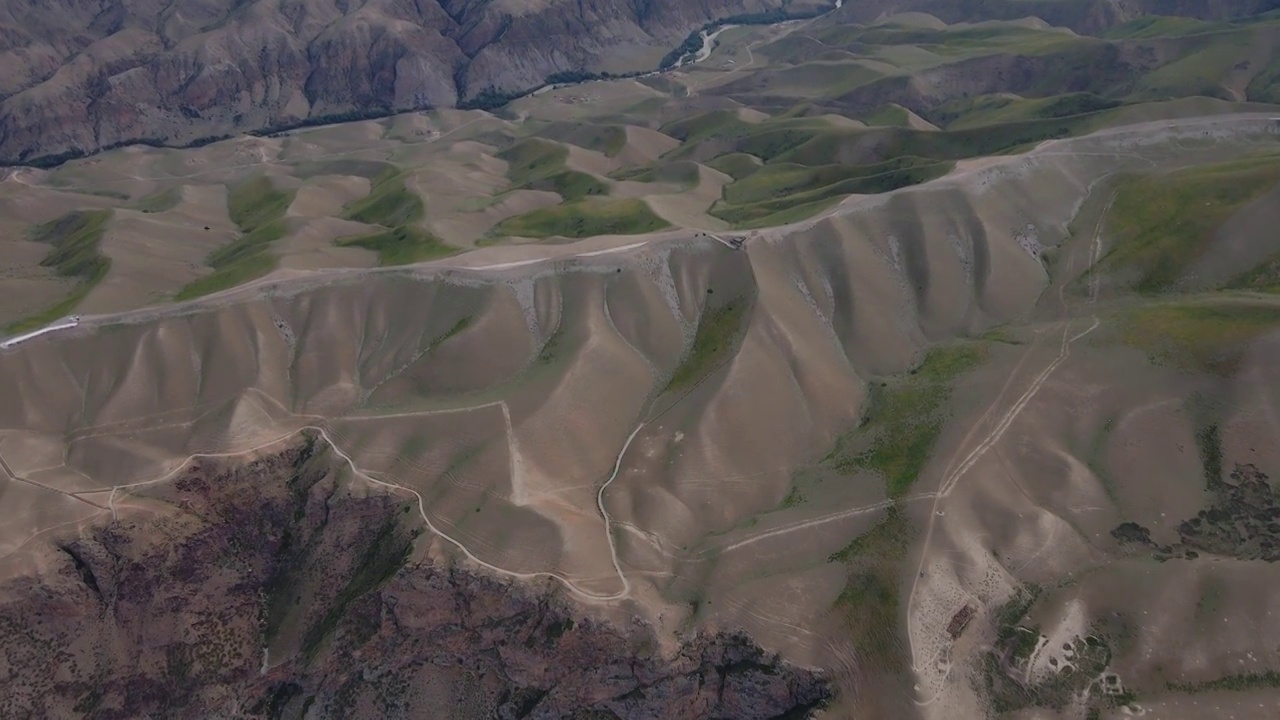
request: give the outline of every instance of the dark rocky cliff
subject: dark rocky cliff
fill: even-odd
[[[0,0],[0,162],[30,162],[137,141],[177,144],[238,132],[293,125],[322,118],[366,116],[422,107],[451,107],[486,94],[529,90],[556,72],[608,69],[614,71],[651,69],[662,55],[704,23],[737,14],[833,4],[820,0],[559,0],[534,4],[519,0],[60,0],[46,3]]]
[[[830,690],[820,675],[784,664],[740,635],[702,636],[688,640],[674,657],[659,657],[647,627],[617,627],[578,615],[548,587],[517,586],[455,568],[407,562],[419,526],[411,507],[386,494],[356,495],[334,477],[323,445],[311,443],[235,468],[193,466],[172,484],[146,488],[142,495],[161,512],[131,515],[39,549],[42,570],[0,584],[0,718],[266,717],[290,718],[804,718],[824,702]]]

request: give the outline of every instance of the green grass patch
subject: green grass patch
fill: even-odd
[[[263,174],[229,189],[227,201],[230,218],[244,233],[248,233],[268,223],[282,218],[295,197],[295,191],[277,189],[270,179]]]
[[[1011,330],[1009,326],[1005,325],[1001,325],[993,328],[980,336],[980,340],[984,342],[998,343],[1010,345],[1024,345]]]
[[[60,276],[87,279],[99,274],[103,266],[109,264],[109,260],[100,254],[99,249],[101,239],[105,232],[107,223],[113,215],[111,210],[75,211],[35,228],[32,240],[54,246],[40,262],[41,266],[51,268]]]
[[[1132,97],[1139,100],[1154,100],[1199,95],[1227,100],[1236,100],[1234,93],[1223,85],[1224,78],[1236,67],[1249,61],[1252,31],[1247,30],[1199,35],[1180,48],[1179,57],[1140,78],[1133,90]]]
[[[841,198],[851,194],[877,194],[924,182],[945,174],[955,165],[948,161],[936,161],[918,157],[904,156],[886,162],[869,165],[837,165],[809,166],[793,163],[778,162],[765,165],[757,171],[725,187],[722,199],[711,208],[711,214],[741,228],[763,227],[802,220],[828,207]]]
[[[1280,293],[1280,255],[1276,255],[1234,279],[1228,284],[1228,288],[1274,293]]]
[[[717,110],[681,119],[660,127],[660,132],[685,142],[693,142],[710,137],[730,137],[748,132],[753,126],[741,119],[735,110]]]
[[[783,499],[780,505],[780,509],[789,509],[797,507],[805,502],[805,497],[798,487],[793,485],[786,496]]]
[[[1017,590],[1008,600],[993,610],[992,622],[997,631],[997,644],[1002,644],[1018,638],[1018,645],[1024,650],[1021,654],[1015,651],[1014,655],[1026,657],[1034,647],[1034,635],[1031,643],[1027,646],[1021,638],[1021,624],[1041,595],[1043,588],[1036,584],[1029,584]]]
[[[378,253],[380,266],[389,266],[415,263],[450,256],[458,251],[446,244],[432,233],[415,226],[403,226],[397,228],[366,235],[337,239],[334,244],[343,247],[361,247]]]
[[[595,176],[584,172],[573,170],[563,170],[554,174],[529,182],[521,187],[526,189],[550,191],[559,194],[564,201],[572,202],[589,197],[608,195],[610,190],[609,185]]]
[[[905,557],[910,539],[908,531],[909,525],[904,512],[896,505],[890,505],[884,519],[869,531],[855,538],[845,547],[829,556],[829,561],[834,562],[848,563],[863,559],[900,559]]]
[[[746,298],[739,298],[723,306],[705,309],[701,316],[689,354],[676,369],[662,392],[686,390],[694,386],[730,359],[735,351],[744,329],[744,323],[750,303]]]
[[[695,188],[700,183],[700,172],[697,164],[690,161],[669,162],[647,167],[632,168],[614,175],[615,179],[651,183],[663,183],[676,185],[685,189]]]
[[[544,366],[553,364],[564,357],[564,353],[568,346],[566,329],[562,320],[548,337],[534,360],[535,364]]]
[[[1195,437],[1198,450],[1200,455],[1207,487],[1211,489],[1222,481],[1223,467],[1223,453],[1220,429],[1218,425],[1212,424],[1199,429]]]
[[[234,242],[215,251],[214,255],[218,257],[218,262],[214,262],[213,257],[208,261],[214,268],[214,272],[196,279],[185,286],[174,296],[176,301],[185,301],[234,287],[266,275],[276,268],[277,260],[269,251],[270,243],[284,234],[283,222],[275,222],[246,235]]]
[[[158,192],[147,195],[134,204],[134,209],[148,214],[165,212],[171,210],[178,205],[181,200],[181,192],[179,188],[171,187]]]
[[[726,203],[734,205],[750,204],[774,199],[780,196],[789,195],[833,184],[848,177],[849,169],[840,165],[814,167],[789,163],[775,163],[760,167],[757,171],[724,187],[723,198]]]
[[[1213,691],[1239,691],[1280,688],[1280,672],[1267,670],[1263,672],[1224,676],[1215,680],[1193,683],[1167,683],[1166,688],[1175,692],[1195,693]]]
[[[824,133],[830,132],[835,128],[824,119],[809,117],[791,117],[773,118],[757,123],[743,121],[735,111],[723,110],[708,113],[665,125],[661,131],[682,141],[682,145],[663,157],[669,160],[698,159],[704,142],[719,149],[716,155],[725,154],[724,145],[730,145],[734,151],[750,154],[767,161]]]
[[[980,364],[986,358],[986,345],[967,342],[933,349],[921,365],[907,374],[886,379],[871,386],[868,410],[858,428],[840,439],[825,461],[844,475],[859,471],[875,472],[884,478],[890,496],[896,498],[907,494],[926,463],[946,418],[944,413],[955,379]]]
[[[558,143],[538,138],[529,138],[497,153],[497,157],[508,163],[507,175],[513,187],[521,187],[564,170],[569,149]]]
[[[706,163],[710,167],[727,175],[737,180],[745,177],[757,171],[762,165],[760,158],[744,153],[729,153],[715,158]]]
[[[284,220],[273,220],[242,235],[234,241],[215,250],[206,258],[206,264],[216,269],[222,269],[266,254],[271,244],[285,235],[287,230]]]
[[[275,258],[267,257],[253,263],[240,263],[226,266],[186,284],[173,298],[178,301],[192,300],[232,288],[259,278],[275,269]]]
[[[1127,182],[1119,188],[1107,220],[1114,247],[1099,262],[1100,271],[1132,277],[1135,289],[1146,294],[1167,291],[1182,277],[1189,265],[1207,251],[1215,230],[1233,214],[1280,183],[1280,158],[1270,156],[1206,167],[1194,168],[1163,175],[1141,177]]]
[[[47,325],[71,313],[96,285],[106,276],[111,261],[107,260],[93,275],[82,280],[62,299],[53,305],[41,311],[13,322],[6,326],[5,330],[12,334],[18,334],[38,329]]]
[[[211,274],[195,279],[177,292],[175,300],[184,301],[228,289],[263,276],[275,269],[278,262],[270,250],[273,243],[285,235],[288,228],[283,216],[294,198],[294,192],[277,190],[265,176],[259,176],[232,189],[228,196],[228,207],[231,218],[242,230],[241,236],[211,253],[204,262],[214,270]]]
[[[862,121],[870,126],[904,127],[908,127],[910,114],[905,108],[895,104],[886,104],[861,117]]]
[[[51,249],[41,261],[39,265],[52,269],[59,277],[74,278],[79,281],[68,294],[50,307],[11,323],[5,327],[6,331],[17,334],[40,328],[70,313],[107,274],[112,262],[100,253],[100,242],[112,213],[110,209],[103,210],[75,211],[33,229],[32,240],[52,245]]]
[[[837,163],[864,164],[889,161],[906,156],[937,160],[952,160],[1013,152],[1037,142],[1064,137],[1095,129],[1100,122],[1098,114],[1063,118],[1033,119],[981,127],[938,131],[896,127],[856,128],[836,128],[817,133],[809,140],[778,156],[775,160],[815,166]],[[938,123],[939,119],[930,117],[931,121]]]
[[[1091,93],[1079,92],[1036,98],[1015,98],[1004,95],[986,95],[963,99],[949,104],[936,111],[935,119],[952,131],[1013,122],[1063,118],[1109,110],[1120,106],[1121,102]]]
[[[1210,32],[1222,29],[1227,26],[1220,23],[1212,23],[1192,18],[1168,16],[1146,16],[1110,28],[1103,36],[1109,39],[1143,39],[1186,36],[1198,33]]]
[[[910,184],[916,184],[934,176],[937,167],[950,165],[916,157],[902,157],[888,162],[865,166],[830,165],[812,166],[781,162],[765,165],[756,172],[724,187],[723,200],[729,205],[747,205],[775,201],[784,196],[799,196],[811,199],[808,195],[819,190],[825,194],[847,194],[855,192],[870,194],[892,190]]]
[[[957,58],[1009,53],[1028,55],[1046,55],[1057,54],[1079,46],[1091,47],[1103,44],[1091,38],[1084,38],[1058,30],[1041,29],[1003,22],[986,22],[974,25],[953,26],[937,29],[886,24],[870,27],[857,35],[857,41],[878,46],[913,45],[941,55]]]
[[[582,238],[600,235],[642,234],[670,227],[667,222],[655,214],[642,199],[587,199],[536,210],[505,220],[497,225],[490,234],[539,238],[558,236],[570,238]]]
[[[567,168],[568,149],[561,144],[540,138],[531,138],[520,142],[498,153],[498,157],[508,163],[507,175],[512,189],[529,189],[556,192],[568,203],[589,197],[606,195],[610,192],[608,183],[588,173]]]
[[[712,214],[729,220],[735,229],[748,229],[774,227],[802,221],[813,217],[839,203],[843,196],[834,195],[805,202],[793,203],[779,203],[775,205],[759,204],[750,208],[749,217],[745,217],[723,207]]]
[[[843,620],[852,641],[868,667],[895,673],[905,670],[907,657],[898,632],[901,602],[899,588],[901,562],[906,558],[911,536],[910,524],[905,515],[897,506],[891,506],[882,520],[869,531],[855,538],[844,548],[830,556],[829,561],[846,564],[849,570],[845,585],[835,603],[835,609]]]
[[[666,125],[662,132],[682,140],[682,145],[664,156],[665,161],[692,160],[708,162],[727,154],[750,154],[767,163],[789,163],[813,167],[838,165],[865,166],[899,162],[904,158],[920,158],[926,161],[946,161],[1018,151],[1038,142],[1089,132],[1107,124],[1123,108],[1097,109],[1111,106],[1114,102],[1084,92],[1037,101],[1015,114],[1025,118],[999,124],[940,131],[888,126],[874,127],[834,126],[822,117],[775,117],[756,123],[744,122],[734,111],[716,111]],[[946,116],[930,113],[927,119],[936,124],[945,124]],[[963,106],[952,114],[968,112]]]
[[[554,122],[538,131],[538,136],[563,143],[569,143],[587,149],[599,152],[610,158],[617,156],[626,148],[627,142],[626,128],[617,125],[586,123]]]
[[[457,320],[447,331],[431,340],[428,352],[433,351],[445,342],[455,337],[470,326],[473,318],[470,316],[464,316]]]
[[[1252,304],[1246,301],[1205,300],[1145,305],[1131,310],[1118,319],[1122,338],[1127,343],[1147,351],[1154,362],[1222,374],[1230,374],[1237,366],[1241,353],[1257,337],[1280,326],[1280,307],[1267,304]]]
[[[218,270],[208,275],[198,278],[184,286],[173,298],[177,301],[190,300],[234,287],[266,275],[276,267],[276,260],[268,257],[256,263],[241,263]]]
[[[425,213],[425,209],[422,199],[406,187],[406,173],[392,170],[384,173],[373,180],[369,194],[360,199],[348,204],[342,216],[347,219],[368,224],[395,227],[416,223],[422,219]]]

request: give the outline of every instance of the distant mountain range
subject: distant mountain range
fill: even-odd
[[[586,70],[622,72],[657,67],[660,59],[697,27],[722,17],[790,8],[811,12],[827,0],[558,0],[536,3],[520,0],[64,0],[36,4],[23,0],[2,0],[0,10],[0,162],[51,160],[135,141],[180,145],[236,132],[377,115],[403,110],[493,101],[540,85],[552,74]]]
[[[127,143],[188,144],[236,133],[371,116],[418,108],[491,105],[544,83],[549,77],[605,72],[629,72],[657,67],[663,57],[704,24],[742,14],[810,15],[835,3],[819,0],[508,0],[85,0],[0,0],[0,162],[43,164]],[[1255,14],[1280,6],[1280,0],[852,0],[838,11],[850,22],[866,22],[895,11],[926,11],[948,22],[1037,15],[1054,24],[1090,33],[1150,12],[1216,19]]]

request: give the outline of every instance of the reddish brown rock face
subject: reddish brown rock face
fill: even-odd
[[[9,579],[0,589],[0,717],[264,717],[741,718],[804,717],[827,700],[830,689],[820,676],[779,662],[742,635],[703,636],[687,642],[674,657],[656,657],[648,630],[584,619],[545,588],[520,587],[458,569],[406,562],[418,529],[403,504],[388,496],[355,497],[331,476],[323,447],[307,445],[230,470],[210,463],[146,494],[162,509],[152,516],[127,518],[42,547],[42,573]]]

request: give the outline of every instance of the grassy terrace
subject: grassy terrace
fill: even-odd
[[[725,187],[722,200],[712,208],[711,213],[739,227],[747,228],[777,225],[806,218],[830,206],[846,195],[880,193],[923,182],[945,174],[954,166],[952,162],[905,156],[881,163],[869,165],[829,165],[813,166],[782,162],[771,163]]]
[[[539,131],[538,135],[554,141],[570,143],[577,146],[602,153],[607,157],[615,157],[626,148],[627,136],[625,126],[590,123],[554,122]]]
[[[843,621],[855,646],[871,667],[892,673],[904,672],[908,664],[905,651],[898,636],[900,605],[898,564],[905,558],[911,537],[910,521],[895,505],[875,527],[854,539],[841,550],[831,555],[829,561],[845,564],[848,568],[846,583],[835,603],[836,610]]]
[[[667,222],[655,214],[642,199],[613,200],[605,199],[586,199],[532,211],[503,221],[494,228],[493,234],[539,238],[558,236],[570,238],[581,238],[599,235],[620,235],[649,233],[669,227]]]
[[[543,190],[557,193],[567,202],[573,202],[587,197],[609,195],[609,184],[591,174],[567,168],[568,149],[559,143],[539,138],[530,138],[514,145],[499,153],[498,157],[508,162],[507,173],[511,189]]]
[[[571,202],[593,196],[600,196],[609,194],[609,186],[604,182],[590,174],[572,170],[565,170],[543,178],[533,181],[523,187],[530,189],[551,191],[559,194],[563,200]]]
[[[1232,281],[1230,287],[1237,289],[1250,290],[1274,293],[1280,293],[1280,253]]]
[[[378,253],[380,265],[387,266],[415,263],[449,256],[457,251],[426,230],[415,226],[404,226],[371,234],[339,239],[335,244],[345,247],[360,247]]]
[[[859,428],[840,439],[825,461],[841,472],[871,471],[883,476],[890,496],[896,498],[907,495],[928,459],[945,420],[944,412],[955,379],[979,364],[985,358],[985,345],[965,343],[932,350],[919,367],[907,374],[890,378],[871,386],[869,409]]]
[[[35,241],[49,244],[53,247],[40,263],[44,267],[50,268],[60,277],[73,278],[78,281],[70,293],[52,306],[8,325],[5,330],[11,333],[19,333],[37,329],[70,313],[106,275],[111,265],[110,259],[100,254],[100,242],[112,214],[112,210],[75,211],[35,228],[32,236]]]
[[[717,157],[706,164],[710,167],[724,173],[737,180],[747,177],[761,168],[761,159],[746,153],[730,153]]]
[[[497,157],[508,163],[507,175],[513,187],[520,187],[549,176],[564,169],[568,154],[568,149],[558,143],[538,138],[532,138],[517,143],[498,153]]]
[[[779,116],[757,122],[746,122],[732,111],[714,111],[665,125],[662,130],[683,143],[645,173],[656,178],[664,169],[697,160],[734,178],[709,212],[741,229],[785,224],[814,216],[849,194],[878,194],[926,182],[948,173],[958,159],[1016,151],[1043,140],[1082,133],[1097,126],[1117,103],[1083,93],[1069,95],[1025,102],[994,98],[980,108],[958,107],[951,110],[957,117],[975,113],[977,126],[938,131],[907,128],[887,122],[879,127],[836,127],[823,118]],[[890,107],[885,112],[902,115],[902,110]]]
[[[1130,181],[1120,188],[1108,217],[1109,231],[1114,239],[1113,248],[1100,262],[1099,269],[1108,273],[1132,277],[1135,289],[1147,295],[1171,290],[1192,263],[1207,251],[1215,230],[1235,212],[1280,184],[1280,157],[1269,156],[1224,164],[1193,168],[1168,174],[1144,177]],[[1244,278],[1243,284],[1266,284],[1272,272],[1265,269],[1256,275]]]
[[[354,221],[393,228],[419,222],[425,216],[425,207],[421,199],[407,188],[405,184],[406,175],[398,170],[388,170],[373,180],[369,194],[362,198],[349,204],[344,212],[343,217]]]
[[[1221,374],[1230,374],[1246,346],[1262,334],[1280,326],[1280,307],[1270,304],[1254,304],[1245,299],[1209,297],[1164,303],[1151,303],[1128,311],[1119,319],[1124,342],[1147,351],[1154,362],[1171,364],[1185,368]]]
[[[227,200],[229,216],[242,232],[240,237],[210,254],[205,262],[215,271],[188,284],[177,293],[175,300],[191,299],[230,288],[265,275],[275,268],[276,261],[270,250],[271,245],[286,233],[284,215],[294,198],[294,191],[278,189],[267,176],[257,176],[230,189]]]
[[[181,192],[176,188],[169,188],[146,196],[135,202],[134,208],[147,214],[165,212],[176,207],[181,200]]]
[[[696,188],[700,180],[698,164],[687,161],[676,161],[676,162],[636,168],[631,168],[613,175],[616,179],[655,183],[669,183],[685,189]]]
[[[386,228],[372,233],[337,239],[334,244],[343,247],[358,247],[377,252],[381,266],[409,264],[449,256],[457,251],[419,224],[425,216],[425,206],[421,198],[406,186],[406,173],[390,167],[373,178],[369,195],[346,206],[344,218]]]
[[[700,318],[691,350],[682,363],[678,366],[663,392],[685,390],[694,386],[731,357],[744,330],[743,322],[750,304],[749,299],[741,298],[719,307],[705,310]]]

